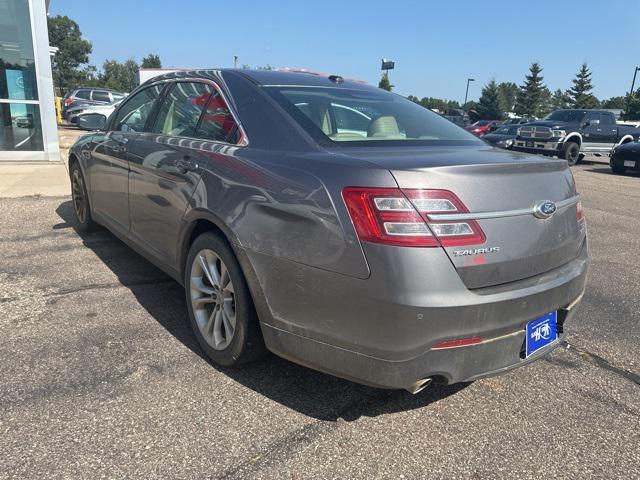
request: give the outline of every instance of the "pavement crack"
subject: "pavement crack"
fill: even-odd
[[[271,465],[285,462],[324,435],[336,430],[342,423],[340,419],[347,421],[355,420],[371,409],[379,406],[389,401],[401,392],[391,390],[379,390],[366,395],[348,404],[337,412],[334,420],[319,420],[295,430],[265,447],[256,455],[228,469],[214,478],[224,480],[240,478],[251,478],[251,473],[261,471]]]
[[[585,349],[569,343],[565,341],[563,344],[569,351],[575,350],[580,357],[601,368],[624,378],[640,386],[640,375],[611,364],[608,360],[596,354],[590,352]]]

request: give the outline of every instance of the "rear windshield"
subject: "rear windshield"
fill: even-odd
[[[475,137],[437,114],[400,96],[383,91],[350,89],[344,88],[328,88],[279,86],[264,88],[306,131],[320,143],[330,143],[344,145],[391,145],[469,144],[480,143]]]

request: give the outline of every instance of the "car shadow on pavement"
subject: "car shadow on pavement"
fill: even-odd
[[[106,230],[87,234],[76,230],[83,242],[117,277],[121,285],[129,289],[143,308],[176,339],[208,363],[211,367],[256,392],[286,407],[313,418],[330,421],[341,419],[348,421],[356,420],[362,416],[373,416],[422,408],[454,394],[467,387],[469,384],[444,385],[434,384],[415,396],[400,390],[381,390],[357,384],[300,366],[271,354],[261,361],[240,367],[228,368],[217,366],[207,358],[197,342],[189,323],[183,288],[173,280]],[[72,201],[65,201],[55,210],[64,222],[51,227],[55,229],[75,227]]]

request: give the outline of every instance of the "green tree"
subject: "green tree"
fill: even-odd
[[[625,109],[626,105],[626,97],[622,96],[616,96],[602,101],[600,107],[606,109]]]
[[[378,86],[380,88],[388,91],[392,91],[394,85],[391,84],[389,79],[388,72],[385,72],[382,76]]]
[[[623,120],[640,120],[640,88],[631,95],[627,94],[625,101],[625,110],[623,116]]]
[[[516,83],[510,82],[502,82],[498,84],[499,99],[500,101],[500,107],[503,112],[512,112],[514,108],[519,89]]]
[[[571,98],[568,93],[560,89],[556,89],[553,93],[551,97],[551,109],[554,110],[565,109],[570,108]]]
[[[132,58],[122,63],[115,60],[107,60],[104,62],[102,72],[99,76],[100,83],[105,87],[124,92],[130,92],[138,85],[138,65]]]
[[[599,104],[598,100],[591,92],[593,88],[591,81],[592,74],[589,70],[587,64],[583,63],[579,71],[573,81],[573,85],[568,92],[571,98],[571,104],[572,108],[578,108],[582,109],[591,108],[598,108]]]
[[[52,68],[53,77],[55,84],[58,88],[60,94],[65,94],[67,91],[83,81],[85,77],[80,67],[88,63],[89,59],[89,55],[92,51],[92,46],[90,42],[82,38],[82,34],[78,24],[67,16],[49,16],[48,21],[49,41],[50,45],[59,49],[54,58]]]
[[[151,53],[142,59],[140,67],[143,68],[162,68],[162,66],[160,58],[157,54]]]
[[[525,76],[525,82],[520,88],[517,97],[515,111],[517,114],[535,117],[541,116],[543,107],[542,103],[545,86],[543,82],[542,69],[538,63],[534,62],[530,67],[529,74]]]
[[[500,94],[498,86],[494,78],[488,84],[483,87],[478,104],[477,111],[480,119],[494,120],[503,118],[503,112],[500,103]]]

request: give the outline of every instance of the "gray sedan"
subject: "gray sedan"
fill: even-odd
[[[418,392],[433,380],[454,383],[500,373],[537,360],[560,344],[584,290],[588,261],[586,229],[576,185],[566,161],[497,150],[434,113],[399,96],[340,76],[278,71],[212,70],[174,73],[152,79],[133,92],[106,121],[96,115],[94,131],[78,140],[69,153],[75,211],[80,230],[87,231],[102,225],[185,286],[185,298],[195,336],[205,353],[217,364],[231,366],[258,359],[268,351],[315,369],[373,386]]]

